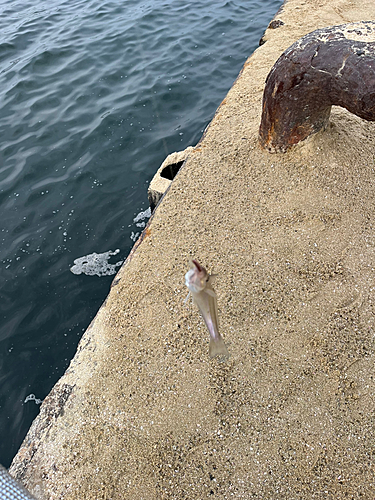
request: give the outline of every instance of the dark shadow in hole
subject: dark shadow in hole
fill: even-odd
[[[184,160],[179,162],[170,164],[163,168],[162,172],[161,170],[160,176],[167,179],[172,181],[177,174],[184,162]]]

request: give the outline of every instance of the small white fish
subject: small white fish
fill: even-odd
[[[190,268],[185,277],[185,283],[189,290],[189,294],[191,293],[194,301],[199,308],[210,334],[209,355],[212,358],[218,355],[226,357],[229,357],[229,352],[218,329],[218,324],[217,301],[216,295],[211,285],[212,276],[208,274],[207,270],[194,259],[190,263]]]

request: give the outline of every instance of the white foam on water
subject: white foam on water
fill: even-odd
[[[146,226],[146,222],[145,219],[147,219],[151,217],[151,209],[150,207],[143,211],[139,212],[133,219],[134,224],[135,223],[136,228],[142,228],[142,229]],[[130,239],[134,242],[137,240],[141,233],[141,232],[136,230],[131,232]]]
[[[41,404],[43,400],[36,398],[35,394],[30,394],[25,398],[24,403],[27,403],[29,401],[34,401],[37,405]]]
[[[78,275],[83,273],[89,276],[97,275],[98,276],[106,276],[116,274],[118,268],[123,262],[122,260],[114,264],[110,264],[108,261],[111,256],[118,254],[121,250],[117,249],[113,252],[110,250],[106,252],[100,254],[94,253],[78,258],[74,260],[74,265],[70,269],[71,273]]]
[[[150,218],[151,216],[151,209],[150,207],[144,211],[142,211],[136,215],[136,217],[132,220],[136,223],[140,221],[142,221],[147,218]]]

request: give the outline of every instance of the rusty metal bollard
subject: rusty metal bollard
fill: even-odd
[[[316,30],[306,35],[296,42],[283,53],[274,65],[267,78],[263,98],[263,107],[259,135],[260,145],[272,152],[286,152],[289,148],[327,126],[332,105],[341,106],[358,116],[369,121],[375,121],[375,21],[364,21]]]

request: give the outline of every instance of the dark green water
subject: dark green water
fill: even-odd
[[[265,28],[281,4],[281,0],[188,1],[176,0],[154,1],[34,0],[0,0],[0,462],[8,467],[40,407],[34,400],[24,402],[28,394],[43,399],[68,366],[81,336],[107,295],[113,276],[76,275],[69,271],[74,260],[85,255],[119,249],[109,262],[115,263],[126,258],[146,217],[134,218],[147,209],[147,184],[168,153],[196,144],[247,58],[256,47]]]

